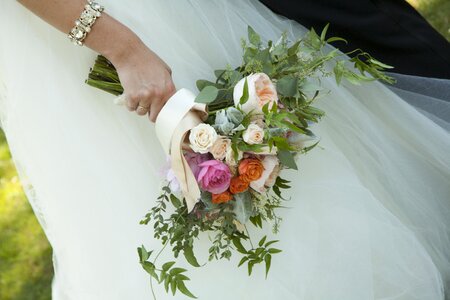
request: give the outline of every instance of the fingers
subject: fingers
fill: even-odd
[[[159,99],[159,101],[153,101],[148,114],[148,116],[151,122],[155,122],[158,115],[161,110],[169,98],[173,96],[173,95],[176,91],[176,89],[172,81],[170,81],[166,83],[166,84],[164,92]]]

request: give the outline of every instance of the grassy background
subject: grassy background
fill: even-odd
[[[0,129],[0,300],[44,300],[51,299],[51,282],[53,274],[51,256],[52,250],[34,215],[32,210],[23,193],[3,134]],[[439,31],[450,41],[450,0],[408,0]]]

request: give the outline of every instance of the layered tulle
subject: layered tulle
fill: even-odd
[[[190,288],[202,299],[355,299],[444,299],[444,287],[450,283],[450,134],[379,82],[356,87],[348,84],[339,87],[328,78],[323,84],[332,91],[318,103],[328,114],[315,130],[321,136],[321,147],[299,161],[300,171],[284,173],[293,183],[289,208],[279,211],[284,220],[279,237],[284,252],[274,259],[269,279],[264,280],[263,269],[255,268],[255,276],[248,278],[245,269],[236,269],[237,257],[230,262],[217,262],[191,272]],[[112,104],[112,97],[82,84],[96,55],[88,49],[72,46],[65,36],[32,15],[14,1],[1,0],[0,26],[7,29],[0,36],[0,115],[21,179],[31,203],[53,247],[55,272],[53,299],[151,299],[149,279],[138,263],[136,247],[143,243],[150,249],[158,246],[152,238],[152,229],[138,222],[153,204],[159,191],[159,170],[165,159],[149,121]],[[212,71],[227,64],[236,65],[241,60],[240,38],[245,36],[248,23],[266,39],[275,39],[286,29],[292,39],[303,34],[305,29],[296,23],[277,17],[256,1],[182,0],[165,1],[139,0],[128,2],[115,0],[103,2],[109,13],[130,27],[172,67],[176,86],[195,90],[195,79],[212,77]],[[208,241],[205,236],[197,243],[200,261],[206,261]],[[157,286],[158,299],[173,299]]]

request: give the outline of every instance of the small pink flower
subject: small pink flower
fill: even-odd
[[[171,161],[170,156],[167,156],[166,160],[166,164],[160,169],[160,175],[165,178],[168,183],[170,188],[173,193],[177,193],[181,191],[181,187],[178,180],[175,175],[174,171],[171,167]]]
[[[229,167],[225,164],[217,160],[211,160],[204,162],[199,165],[200,169],[197,179],[199,183],[201,188],[206,191],[210,192],[214,194],[220,194],[226,191],[229,187],[231,180],[232,175]]]
[[[204,162],[209,160],[213,158],[212,157],[209,153],[205,154],[201,154],[193,152],[185,152],[185,157],[196,179],[198,178],[198,175],[200,171],[200,169],[199,165]]]

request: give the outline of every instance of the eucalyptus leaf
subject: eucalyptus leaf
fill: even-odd
[[[278,81],[276,85],[277,89],[278,92],[284,96],[289,97],[294,97],[298,95],[298,93],[299,81],[297,77],[291,76],[286,76],[284,77],[283,77],[279,80]]]
[[[234,195],[235,199],[233,211],[235,215],[236,220],[240,222],[242,224],[246,224],[253,213],[253,208],[251,194],[248,192],[238,194]]]
[[[195,102],[200,103],[208,104],[212,102],[217,98],[219,91],[215,86],[206,86],[197,96],[195,100]]]
[[[217,85],[213,82],[206,80],[197,80],[196,85],[199,91],[202,91],[205,87],[210,86],[215,86]]]
[[[229,107],[226,111],[226,113],[228,120],[232,122],[236,125],[237,125],[241,124],[244,118],[244,117],[241,111],[240,111],[234,107]]]
[[[298,170],[297,164],[296,164],[294,156],[290,151],[284,150],[279,150],[278,153],[278,157],[283,165],[289,168],[296,170]]]

